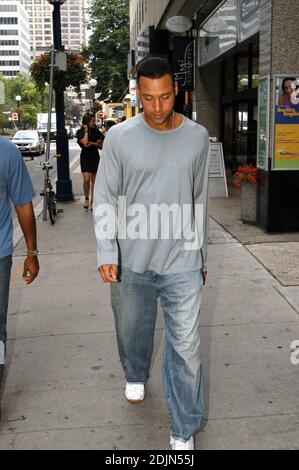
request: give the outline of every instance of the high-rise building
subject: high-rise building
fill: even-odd
[[[30,48],[29,43],[30,39],[29,32],[29,17],[25,9],[18,0],[0,0],[0,72],[2,72],[5,78],[15,76],[19,73],[29,76],[30,61]]]
[[[47,0],[21,0],[21,1],[29,15],[30,29],[30,41],[31,57],[34,58],[50,48],[53,41],[52,15],[53,7]],[[75,52],[80,50],[82,45],[86,42],[86,31],[85,18],[86,0],[68,0],[60,7],[61,13],[61,25],[62,43],[67,51]]]

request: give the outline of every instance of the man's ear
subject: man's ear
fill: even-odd
[[[179,82],[175,81],[175,95],[176,97],[179,91],[179,88],[178,83]]]
[[[138,85],[136,87],[136,93],[139,99],[140,96],[140,93]]]

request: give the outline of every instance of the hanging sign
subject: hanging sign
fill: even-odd
[[[260,30],[260,0],[239,0],[239,22],[238,37],[239,43],[247,39],[256,33]]]
[[[194,89],[193,71],[194,55],[194,42],[192,37],[174,37],[173,40],[173,68],[175,81],[177,81],[179,85],[179,89],[182,91],[193,91]]]

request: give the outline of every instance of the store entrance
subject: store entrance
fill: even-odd
[[[257,103],[255,99],[254,101],[232,103],[228,105],[223,105],[223,116],[222,120],[223,126],[223,144],[226,166],[234,172],[240,164],[249,164],[256,165],[257,143]]]
[[[221,73],[221,137],[223,144],[225,163],[227,168],[231,169],[232,174],[236,170],[239,165],[246,164],[256,165],[257,145],[258,90],[259,74],[259,37],[258,34],[246,42],[242,43],[232,56],[228,57],[222,62]]]

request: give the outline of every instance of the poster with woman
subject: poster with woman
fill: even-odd
[[[274,128],[274,154],[272,162],[272,170],[299,170],[299,77],[290,75],[288,76],[274,76],[275,86]]]

